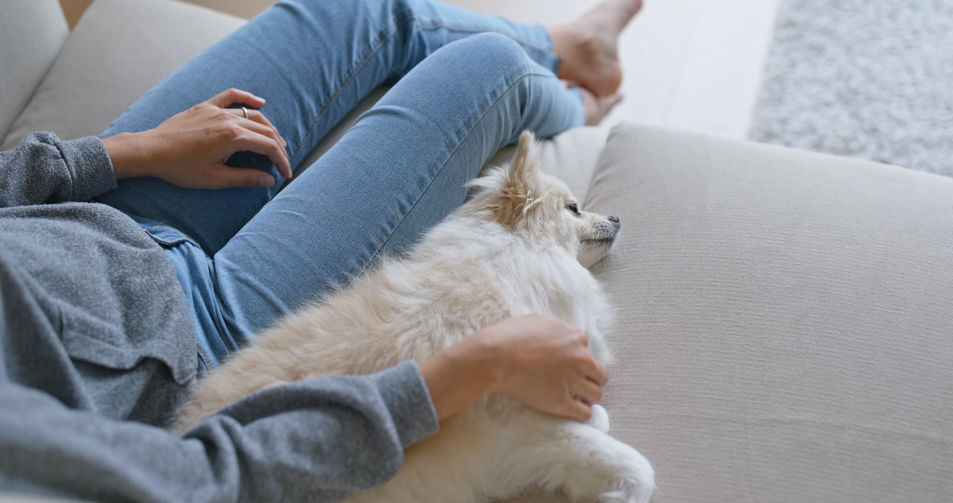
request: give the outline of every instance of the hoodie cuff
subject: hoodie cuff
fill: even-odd
[[[391,414],[403,447],[407,447],[437,432],[439,428],[439,421],[427,387],[419,368],[415,362],[408,361],[371,376],[378,388],[379,392]]]
[[[101,139],[93,136],[72,140],[58,140],[56,144],[66,164],[72,178],[72,193],[71,201],[87,201],[96,196],[116,188],[117,184],[115,172],[107,151]]]

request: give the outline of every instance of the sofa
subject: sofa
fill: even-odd
[[[658,489],[655,502],[950,502],[953,490],[953,179],[857,160],[622,122],[604,127],[574,129],[544,142],[543,168],[567,181],[588,210],[620,216],[623,230],[610,255],[592,268],[612,299],[617,323],[608,338],[616,356],[604,400],[615,436],[640,450],[655,466]],[[139,96],[191,56],[242,24],[244,19],[173,0],[96,0],[70,33],[55,0],[7,1],[0,22],[0,144],[10,150],[28,132],[49,129],[65,139],[97,134]],[[356,111],[311,154],[315,159],[346,130]],[[530,493],[513,502],[565,501],[560,495]]]

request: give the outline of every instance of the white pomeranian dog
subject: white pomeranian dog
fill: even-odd
[[[604,293],[587,268],[605,255],[619,231],[619,219],[580,211],[566,184],[540,171],[538,149],[532,133],[524,132],[511,165],[495,169],[471,183],[476,190],[472,198],[426,234],[405,258],[384,260],[379,267],[316,304],[285,317],[197,384],[173,428],[180,432],[227,405],[264,387],[333,374],[371,374],[410,359],[423,361],[482,328],[513,316],[543,312],[586,330],[591,354],[604,365],[611,359],[603,336],[610,324],[609,308]],[[650,499],[655,487],[652,466],[638,451],[608,435],[608,418],[603,407],[593,406],[593,418],[587,424],[562,419],[533,410],[498,392],[442,423],[438,433],[407,449],[404,467],[388,484],[347,497],[346,502],[485,502],[514,496],[532,487],[564,492],[575,501],[645,503]]]

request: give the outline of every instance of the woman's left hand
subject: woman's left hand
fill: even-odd
[[[550,316],[531,314],[508,319],[482,329],[419,364],[439,419],[444,420],[456,414],[481,397],[494,392],[504,392],[528,406],[540,411],[583,422],[590,420],[593,405],[599,401],[608,379],[608,372],[587,349],[588,337],[584,331]]]
[[[292,171],[285,148],[287,144],[269,120],[257,109],[265,105],[265,100],[242,90],[229,89],[166,120],[154,129],[136,133],[123,133],[103,140],[112,161],[117,179],[141,176],[152,176],[185,188],[217,189],[231,187],[271,187],[276,182],[272,176],[258,169],[229,167],[225,163],[231,155],[240,151],[250,151],[267,156],[275,165],[282,176],[291,179]],[[247,107],[247,119],[242,108],[225,108],[236,103]]]

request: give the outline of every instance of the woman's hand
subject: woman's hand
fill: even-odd
[[[257,169],[228,167],[225,163],[232,154],[241,151],[249,151],[265,155],[274,163],[283,177],[291,178],[292,172],[285,148],[287,144],[268,119],[258,110],[247,109],[247,120],[243,110],[225,107],[236,104],[259,109],[266,101],[242,90],[229,89],[166,120],[154,129],[136,133],[123,133],[103,140],[112,161],[118,179],[140,176],[152,176],[182,187],[213,189],[232,187],[271,187],[275,182],[272,176]]]
[[[591,417],[591,406],[601,400],[601,391],[608,381],[608,373],[604,366],[595,361],[588,349],[588,335],[582,330],[555,318],[538,315],[529,315],[511,319],[477,332],[474,337],[484,339],[484,343],[496,348],[498,355],[499,374],[491,391],[502,391],[532,407],[545,412],[586,422]]]
[[[605,367],[594,360],[587,348],[588,338],[583,330],[551,317],[534,314],[509,319],[483,329],[421,364],[421,368],[440,420],[450,417],[484,395],[495,392],[504,392],[537,410],[580,421],[587,421],[591,415],[591,406],[600,400],[602,389],[609,379]]]

